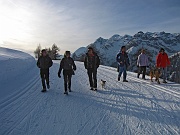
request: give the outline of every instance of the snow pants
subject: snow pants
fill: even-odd
[[[142,74],[142,78],[145,79],[146,70],[146,66],[140,66],[139,68],[138,77],[139,79],[140,74]]]
[[[93,88],[97,88],[97,69],[87,69],[87,71],[89,79],[90,87]]]
[[[161,68],[162,75],[163,79],[163,81],[166,81],[167,77],[167,67],[163,68]]]
[[[43,89],[47,89],[46,88],[46,84],[48,85],[49,85],[49,69],[40,69],[40,73],[42,84]],[[45,85],[45,80],[46,82],[46,83]]]
[[[123,80],[126,80],[127,72],[127,70],[126,65],[122,66],[118,65],[119,67],[119,75],[118,75],[120,78],[123,72]]]
[[[72,71],[68,70],[63,70],[64,82],[64,90],[67,91],[67,89],[71,90],[71,81],[72,75]]]

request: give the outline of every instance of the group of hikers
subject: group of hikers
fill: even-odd
[[[97,70],[100,64],[100,59],[98,55],[92,47],[89,47],[85,56],[84,61],[84,66],[87,71],[88,77],[89,77],[90,89],[91,90],[97,91]],[[68,94],[68,91],[71,92],[71,81],[72,75],[75,75],[74,71],[76,70],[76,66],[74,61],[71,57],[71,55],[70,51],[66,51],[64,55],[64,58],[61,60],[59,69],[58,73],[58,77],[61,78],[61,73],[63,69],[64,86],[64,90],[65,90],[64,94]],[[39,58],[37,62],[37,65],[40,69],[40,74],[42,82],[42,88],[43,86],[42,92],[46,92],[46,86],[49,90],[50,86],[49,81],[49,69],[53,64],[52,59],[48,56],[47,52],[44,48],[41,52],[42,54]],[[128,55],[126,51],[126,47],[122,46],[119,52],[116,57],[116,60],[118,64],[118,72],[119,72],[118,76],[118,80],[119,82],[123,73],[123,82],[128,82],[127,77],[127,69],[130,65],[130,63]],[[163,83],[168,83],[166,82],[167,74],[167,68],[170,64],[170,62],[167,54],[163,48],[161,48],[158,55],[157,54],[156,63],[156,67],[160,69],[162,73],[163,77]],[[149,67],[148,57],[144,49],[143,50],[142,48],[141,53],[138,57],[137,62],[137,66],[139,70],[137,74],[138,79],[141,73],[142,75],[142,79],[147,79],[145,78],[146,72],[146,68]]]

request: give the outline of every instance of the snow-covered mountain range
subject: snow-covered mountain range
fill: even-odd
[[[101,64],[104,65],[108,66],[115,67],[117,66],[116,59],[116,55],[119,51],[121,47],[121,46],[125,45],[127,49],[127,51],[129,55],[131,66],[130,64],[129,70],[132,71],[137,71],[136,63],[138,55],[139,55],[142,48],[146,50],[146,52],[149,56],[150,66],[154,66],[156,57],[160,49],[160,48],[164,48],[169,56],[170,56],[180,51],[180,33],[175,33],[175,34],[163,32],[153,32],[155,33],[149,32],[144,33],[141,31],[139,32],[133,36],[127,35],[121,36],[117,34],[108,39],[103,39],[102,37],[98,38],[95,42],[90,44],[86,47],[82,47],[76,50],[73,55],[73,58],[78,61],[83,61],[84,55],[86,52],[88,47],[91,46],[96,50],[99,55],[101,59]]]

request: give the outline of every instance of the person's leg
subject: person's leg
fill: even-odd
[[[92,69],[88,69],[88,75],[89,79],[90,87],[93,88],[93,84],[92,75]]]
[[[163,82],[167,83],[166,82],[167,76],[167,68],[163,68]]]
[[[123,72],[123,67],[119,66],[119,70],[118,81],[120,81],[121,76]]]
[[[68,77],[67,73],[64,71],[63,70],[64,82],[64,89],[66,93],[67,91],[67,89]]]
[[[45,79],[45,74],[43,70],[41,68],[40,73],[42,84],[43,90],[46,90]]]
[[[127,72],[126,71],[126,66],[124,66],[123,69],[123,81],[126,81]]]
[[[143,74],[142,75],[142,79],[145,79],[146,70],[146,66],[143,66],[142,69]]]
[[[45,70],[45,76],[46,82],[48,89],[50,87],[49,84],[49,69]]]
[[[137,78],[139,78],[139,77],[142,72],[142,67],[140,66],[138,71]]]
[[[68,76],[68,88],[70,92],[71,90],[71,81],[72,75],[70,73]]]
[[[93,76],[94,84],[94,88],[97,89],[97,70],[93,70]]]

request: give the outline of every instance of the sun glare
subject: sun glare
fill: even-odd
[[[29,19],[30,14],[26,10],[19,8],[2,7],[2,5],[0,5],[0,19],[1,17],[0,26],[0,40],[6,40],[15,39],[22,40],[27,38],[29,30],[30,30],[30,17]]]

